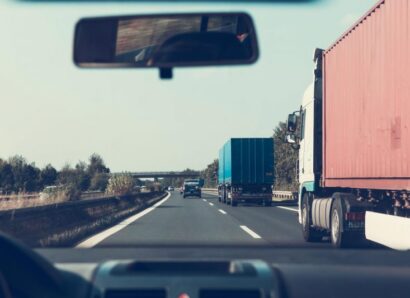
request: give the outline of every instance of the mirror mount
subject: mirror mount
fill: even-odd
[[[294,135],[296,134],[288,133],[287,133],[285,137],[285,143],[290,144],[293,150],[299,150],[300,148],[299,139]]]
[[[161,79],[172,79],[173,77],[173,72],[172,68],[159,68],[160,78]]]

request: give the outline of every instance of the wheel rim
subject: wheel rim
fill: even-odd
[[[336,243],[338,238],[340,228],[339,223],[339,216],[337,210],[335,209],[332,214],[332,224],[331,229],[332,239],[334,243]]]

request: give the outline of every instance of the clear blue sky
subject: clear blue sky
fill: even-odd
[[[326,48],[351,24],[372,6],[377,0],[325,0],[316,5],[232,4],[168,5],[163,3],[152,5],[134,3],[70,4],[31,3],[8,0],[2,0],[0,4],[0,35],[2,39],[0,50],[0,137],[0,157],[5,158],[18,153],[40,166],[50,163],[59,168],[65,164],[85,160],[94,152],[101,154],[112,171],[179,170],[186,168],[202,169],[216,157],[219,148],[229,137],[269,137],[277,123],[286,119],[288,113],[298,108],[304,91],[312,80],[312,58],[315,47]],[[91,70],[77,69],[72,62],[72,45],[74,25],[79,18],[87,16],[179,11],[246,11],[253,17],[258,33],[261,55],[257,64],[244,67],[176,69],[172,81],[159,81],[157,70]]]

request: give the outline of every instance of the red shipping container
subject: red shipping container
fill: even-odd
[[[342,187],[367,189],[410,190],[410,0],[382,0],[374,7],[325,52],[323,62],[324,76],[323,92],[324,96],[323,113],[323,187]]]

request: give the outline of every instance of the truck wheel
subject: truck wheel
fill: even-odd
[[[222,197],[218,196],[218,201],[221,202],[221,198]]]
[[[343,221],[343,213],[340,200],[335,200],[332,206],[331,211],[331,223],[330,236],[332,245],[337,248],[344,248],[349,247],[351,242],[348,233],[342,231],[344,222]]]
[[[230,203],[231,201],[231,206],[234,207],[236,207],[238,204],[238,202],[233,200],[232,198],[231,200]]]
[[[308,242],[319,242],[323,239],[323,235],[322,233],[311,226],[311,215],[308,197],[309,196],[307,192],[305,192],[302,199],[302,231],[304,239]]]
[[[184,194],[183,196],[184,200],[186,197]]]

